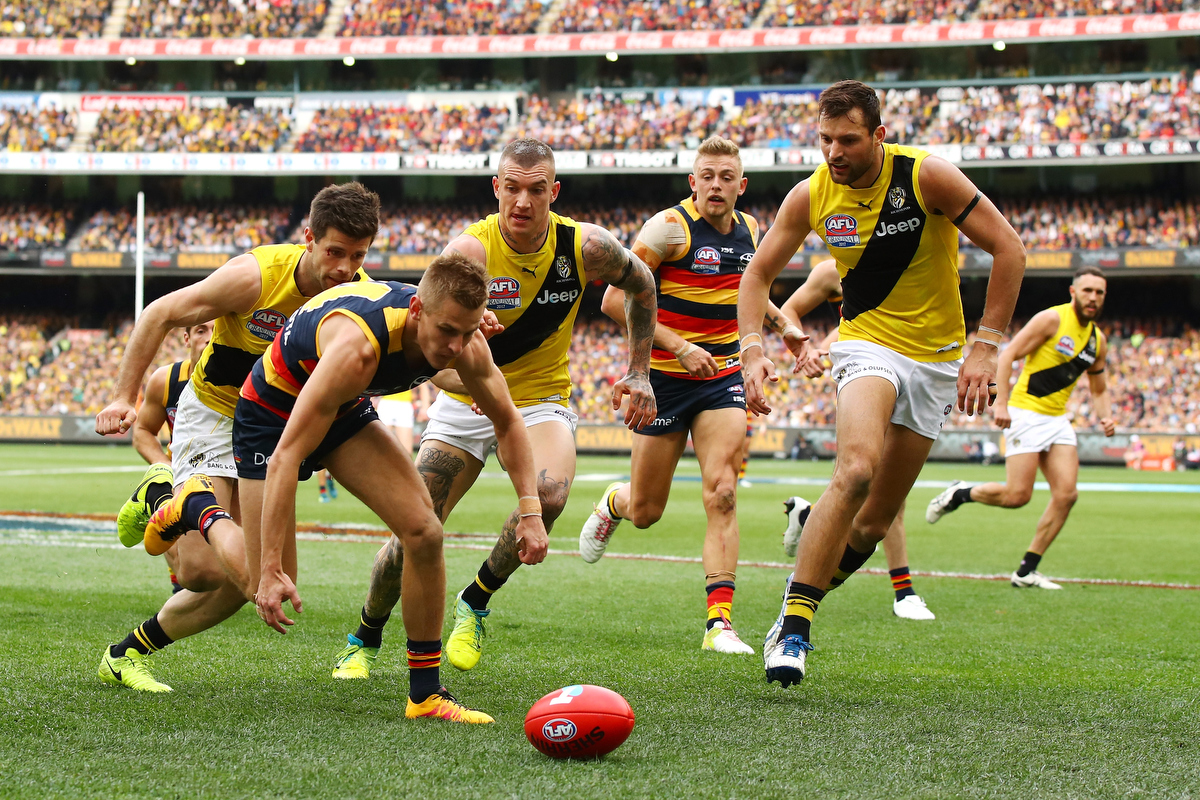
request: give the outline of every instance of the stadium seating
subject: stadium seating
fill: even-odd
[[[39,108],[28,104],[11,108],[0,108],[0,150],[15,151],[64,151],[70,145],[75,132],[76,122],[75,112],[53,107]]]
[[[173,38],[310,37],[319,33],[327,12],[326,0],[177,0],[167,3],[158,3],[151,0],[134,0],[130,4],[122,35],[126,37],[149,38]]]
[[[779,0],[764,21],[765,27],[785,27],[813,25],[900,24],[906,23],[951,22],[959,20],[986,20],[1161,13],[1186,10],[1192,6],[1185,0],[1118,0],[1114,2],[1098,2],[1094,0],[1026,0],[1015,2],[1000,0],[937,0],[899,0],[881,3],[870,0],[819,0],[812,2],[797,0]]]
[[[94,38],[100,36],[105,19],[111,11],[111,0],[92,2],[88,0],[8,0],[0,5],[0,37],[63,38]]]
[[[11,251],[61,247],[66,244],[68,233],[72,226],[74,214],[70,209],[53,208],[43,204],[2,204],[0,208],[0,251]]]
[[[315,115],[309,128],[297,140],[295,149],[300,152],[478,152],[491,150],[508,124],[509,110],[503,107],[452,106],[420,109],[397,107],[353,107],[322,109]]]
[[[676,30],[741,30],[752,26],[762,5],[761,0],[580,0],[565,5],[553,28],[554,32],[594,32]]]
[[[285,138],[291,124],[291,116],[280,111],[234,106],[226,108],[189,109],[182,112],[109,108],[102,112],[89,146],[93,151],[142,152],[272,152]]]
[[[433,2],[420,2],[416,0],[351,0],[346,7],[340,36],[399,36],[441,34],[448,35],[482,35],[531,33],[548,5],[536,0],[517,0],[513,3],[490,0],[437,0]]]
[[[221,207],[184,206],[149,212],[146,217],[145,238],[146,247],[152,250],[190,252],[221,252],[231,250],[248,250],[260,245],[283,241],[287,235],[289,212],[283,207],[252,207],[233,205]],[[116,251],[129,252],[134,249],[136,240],[135,219],[128,209],[99,210],[89,218],[77,238],[77,247],[82,250]]]

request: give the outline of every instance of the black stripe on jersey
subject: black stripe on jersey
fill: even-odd
[[[240,388],[258,360],[261,357],[238,348],[212,342],[213,351],[204,365],[204,376],[207,382],[214,386],[232,386]]]
[[[1094,364],[1098,345],[1095,326],[1092,331],[1087,343],[1081,352],[1069,361],[1031,374],[1027,386],[1027,393],[1034,397],[1043,398],[1069,387],[1089,368]]]
[[[915,158],[895,154],[893,158],[893,178],[873,231],[855,267],[847,272],[841,283],[843,292],[842,317],[848,321],[874,309],[884,302],[910,264],[920,245],[927,218],[917,201],[913,186]],[[904,198],[900,208],[896,208],[891,200],[895,195]],[[898,230],[893,226],[904,224],[908,229]],[[918,224],[908,228],[914,220]]]
[[[181,374],[183,361],[173,363],[168,376],[168,387],[166,408],[177,408],[180,396],[183,389],[188,383],[188,379],[181,379]]]
[[[720,320],[725,321],[737,319],[737,304],[716,304],[691,301],[660,293],[658,297],[658,308],[670,312],[701,319]]]
[[[540,287],[538,296],[532,299],[532,303],[517,319],[502,332],[488,340],[495,363],[499,366],[507,365],[541,346],[563,323],[577,304],[582,293],[582,288],[575,256],[575,228],[560,223],[557,227],[555,256]],[[573,302],[546,302],[542,300],[548,293],[559,294],[573,291],[579,293]],[[565,275],[557,266],[564,257],[568,266]],[[542,305],[535,309],[532,304]]]

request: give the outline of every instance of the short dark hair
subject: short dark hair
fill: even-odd
[[[527,137],[515,139],[507,143],[501,151],[498,166],[498,174],[503,168],[506,162],[511,160],[519,167],[528,169],[543,163],[549,163],[551,167],[551,178],[555,175],[554,167],[555,163],[553,149],[547,144],[537,139]]]
[[[379,232],[380,197],[357,181],[343,184],[327,186],[317,193],[310,206],[309,225],[315,240],[321,240],[331,227],[353,240],[373,239]]]
[[[424,303],[434,307],[447,297],[464,308],[473,309],[481,306],[487,301],[490,278],[485,266],[456,250],[436,257],[425,270],[418,287],[418,294]]]
[[[881,124],[879,97],[873,88],[857,80],[844,80],[831,85],[820,94],[818,102],[819,116],[833,119],[848,116],[851,111],[858,109],[861,113],[863,123],[872,134]]]
[[[1103,271],[1099,268],[1094,266],[1083,266],[1075,271],[1072,277],[1072,284],[1081,277],[1087,275],[1095,276],[1107,281],[1107,277]]]

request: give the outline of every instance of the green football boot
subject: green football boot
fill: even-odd
[[[348,645],[336,655],[332,677],[336,679],[365,679],[369,677],[370,670],[376,662],[380,648],[365,647],[360,639],[351,634],[347,636]]]
[[[173,486],[173,470],[169,463],[157,463],[150,465],[132,496],[124,504],[118,514],[117,521],[118,535],[121,542],[125,547],[133,547],[143,542],[145,531],[153,511],[147,505],[147,491],[152,484],[163,483]]]
[[[461,591],[456,598],[455,611],[455,625],[446,643],[445,655],[450,664],[460,670],[470,670],[479,662],[482,651],[482,641],[485,635],[484,618],[490,613],[490,609],[476,610],[463,600]]]
[[[110,648],[106,646],[98,671],[99,678],[105,683],[113,685],[123,685],[136,691],[156,693],[173,692],[171,687],[155,680],[145,663],[146,656],[129,647],[122,657],[111,656]]]

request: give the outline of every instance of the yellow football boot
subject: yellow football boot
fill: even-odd
[[[156,693],[173,692],[172,688],[168,685],[159,682],[153,677],[145,663],[146,656],[129,647],[123,656],[114,658],[111,654],[110,648],[106,646],[98,672],[100,679],[105,683],[113,685],[123,685],[136,691]]]
[[[194,494],[201,492],[214,492],[213,483],[205,475],[194,475],[186,481],[170,501],[163,504],[151,517],[145,531],[144,545],[147,552],[155,556],[163,554],[173,546],[174,542],[190,530],[189,525],[183,520],[185,503]]]
[[[445,652],[446,658],[453,667],[464,671],[472,669],[480,661],[482,650],[482,642],[485,635],[484,618],[490,613],[490,609],[476,610],[463,600],[461,591],[456,599],[455,610],[455,625],[446,643]]]
[[[360,639],[351,634],[347,636],[348,645],[336,655],[332,677],[336,679],[366,679],[378,656],[379,648],[365,647]]]
[[[169,485],[173,484],[173,473],[171,465],[166,463],[155,463],[148,468],[133,494],[123,505],[118,514],[117,521],[118,535],[121,542],[125,547],[132,547],[142,542],[152,511],[147,504],[147,491],[152,484],[165,483]]]
[[[411,719],[424,717],[471,724],[483,724],[495,722],[491,716],[483,712],[467,708],[454,698],[445,687],[441,687],[438,692],[432,695],[420,704],[414,703],[410,698],[407,702],[405,717]]]

